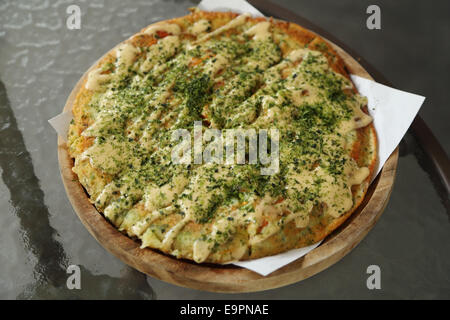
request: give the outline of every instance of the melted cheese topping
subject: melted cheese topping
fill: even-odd
[[[366,98],[347,92],[352,86],[351,82],[331,69],[325,56],[321,52],[298,47],[284,54],[272,35],[272,22],[265,21],[246,26],[247,15],[243,14],[209,33],[211,22],[201,19],[183,31],[178,24],[162,23],[148,28],[143,33],[155,35],[160,31],[167,33],[148,48],[138,48],[128,43],[118,46],[114,68],[102,66],[89,73],[86,88],[96,92],[89,105],[90,125],[80,134],[85,138],[93,139],[93,143],[75,158],[74,172],[82,176],[86,164],[109,177],[110,182],[101,184],[95,192],[95,204],[119,229],[142,239],[142,247],[150,246],[178,256],[183,254],[175,246],[177,239],[191,236],[187,230],[192,223],[206,227],[192,242],[192,259],[202,263],[219,247],[239,239],[238,234],[247,234],[229,252],[228,260],[239,260],[251,246],[255,246],[277,233],[287,224],[293,222],[299,230],[308,228],[314,209],[333,219],[339,217],[354,206],[351,186],[363,183],[371,172],[365,167],[358,167],[350,152],[355,136],[355,130],[369,124],[373,119],[360,109],[367,103]],[[172,129],[184,129],[191,132],[194,121],[202,121],[212,128],[219,129],[241,128],[254,130],[276,128],[280,131],[280,172],[271,176],[262,176],[255,165],[215,164],[173,165],[170,157],[174,145],[171,139]],[[238,35],[236,42],[222,34],[232,28]],[[182,37],[183,32],[189,32],[195,40]],[[81,180],[85,186],[95,182],[86,178]]]

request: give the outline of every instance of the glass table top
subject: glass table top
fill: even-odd
[[[106,251],[86,230],[76,215],[66,195],[58,170],[56,134],[47,121],[61,111],[72,88],[87,68],[105,52],[150,23],[186,14],[189,7],[196,6],[194,1],[128,1],[73,1],[57,0],[13,1],[0,1],[0,298],[7,299],[320,299],[450,298],[450,215],[448,205],[448,194],[440,192],[438,183],[431,173],[431,165],[413,134],[409,132],[401,143],[397,177],[390,201],[379,221],[358,246],[336,264],[309,279],[278,289],[246,294],[220,294],[178,287],[147,276],[126,265]],[[322,7],[317,2],[284,0],[279,3],[328,30],[332,30],[338,38],[360,53],[398,87],[428,97],[420,113],[447,151],[450,144],[448,129],[449,110],[443,106],[449,99],[448,90],[437,90],[437,83],[448,83],[449,44],[440,40],[441,54],[414,46],[412,51],[403,47],[411,38],[422,40],[428,48],[437,49],[425,32],[443,40],[450,30],[450,23],[443,14],[450,8],[429,8],[418,2],[397,2],[412,7],[407,14],[400,4],[385,3],[381,4],[383,21],[382,29],[374,32],[365,28],[365,5],[342,1],[335,5],[333,1],[322,1]],[[65,271],[70,264],[81,267],[81,290],[69,290],[66,285],[68,275]],[[66,8],[75,3],[81,10],[81,29],[68,30]],[[367,289],[367,268],[371,265],[379,265],[381,272],[381,290]],[[409,29],[411,16],[420,18],[417,32]],[[433,20],[427,25],[422,19]]]

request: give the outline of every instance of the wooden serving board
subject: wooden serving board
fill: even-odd
[[[393,187],[398,159],[398,148],[394,151],[385,164],[379,175],[370,186],[363,202],[347,221],[326,238],[321,245],[301,258],[266,276],[262,276],[252,271],[237,266],[229,265],[196,264],[190,261],[177,259],[148,248],[140,249],[140,243],[133,240],[120,232],[101,215],[90,202],[87,194],[79,182],[77,176],[72,172],[73,162],[69,155],[65,141],[58,136],[58,156],[61,175],[69,199],[78,216],[87,229],[103,247],[127,264],[140,271],[158,279],[180,286],[215,292],[224,292],[231,293],[260,291],[280,287],[303,280],[329,267],[341,259],[360,242],[379,219],[388,201]],[[353,58],[338,46],[328,41],[343,59],[350,73],[373,80],[369,73]],[[77,93],[88,73],[97,63],[95,63],[81,78],[72,91],[65,105],[64,111],[71,110]]]

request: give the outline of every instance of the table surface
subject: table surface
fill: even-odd
[[[178,287],[146,276],[129,267],[103,249],[81,224],[67,199],[58,170],[56,134],[46,121],[60,112],[72,88],[87,68],[106,51],[147,25],[156,21],[186,14],[188,8],[196,5],[193,1],[130,1],[117,0],[111,1],[11,1],[0,1],[0,292],[0,299],[56,299],[60,298],[101,299],[329,299],[450,298],[450,224],[449,199],[434,175],[431,164],[413,135],[408,133],[400,145],[400,155],[396,183],[389,203],[379,222],[353,251],[332,267],[300,283],[264,292],[244,294],[218,294]],[[382,14],[382,30],[368,30],[365,26],[367,1],[284,1],[277,2],[328,30],[367,60],[398,88],[427,96],[421,115],[439,139],[445,150],[449,151],[448,121],[450,113],[445,104],[449,101],[449,90],[441,90],[443,83],[449,83],[450,43],[446,40],[450,31],[450,23],[447,18],[450,3],[441,1],[432,6],[422,1],[378,1]],[[75,2],[82,11],[81,30],[69,30],[66,26],[66,8]],[[66,284],[68,266],[74,264],[81,267],[81,290],[68,290]],[[367,289],[367,267],[378,264],[381,271],[381,290]]]

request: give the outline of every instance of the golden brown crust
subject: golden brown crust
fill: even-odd
[[[347,220],[362,202],[375,168],[377,159],[377,146],[376,133],[372,124],[357,131],[358,139],[352,150],[352,156],[360,166],[367,166],[371,172],[362,184],[353,188],[354,202],[353,208],[340,217],[335,219],[317,212],[313,214],[310,226],[299,231],[294,222],[287,224],[282,231],[261,242],[246,253],[242,259],[252,259],[275,254],[294,248],[306,246],[322,240]],[[310,49],[320,51],[327,57],[329,64],[334,71],[350,79],[345,67],[344,61],[328,43],[320,37],[296,24],[272,19],[274,27],[280,30],[289,37],[289,41],[281,42],[280,47],[284,55],[297,45],[306,46]],[[90,124],[89,117],[84,114],[85,110],[84,106],[92,99],[93,92],[85,88],[86,78],[76,97],[73,109],[74,121],[70,128],[69,143],[77,138],[82,140],[71,144],[70,152],[73,157],[81,153],[91,145],[92,139],[80,135]],[[189,15],[169,20],[165,22],[178,24],[184,30],[189,25],[201,19],[211,20],[212,30],[224,25],[239,14],[228,12],[205,12],[196,10]],[[236,237],[230,243],[224,244],[220,251],[211,254],[206,262],[223,262],[227,260],[228,252],[245,236],[245,232],[238,232]],[[145,46],[150,46],[156,42],[155,37],[148,35],[142,35],[125,41],[134,45]],[[106,184],[110,177],[94,169],[95,178],[93,183]],[[97,63],[96,67],[115,60],[115,56],[112,50]],[[194,232],[201,228],[197,223],[191,222],[185,226],[186,229]],[[192,259],[192,249],[185,248],[187,253],[182,257]],[[173,245],[182,249],[186,245],[178,240]],[[256,22],[264,20],[264,18],[249,18],[248,22]],[[81,181],[85,188],[90,192],[90,187]],[[292,245],[292,239],[295,239],[295,245]],[[84,173],[78,172],[79,177]]]

